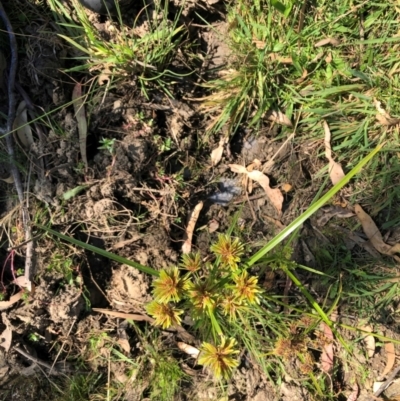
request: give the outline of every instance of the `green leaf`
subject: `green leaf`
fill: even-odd
[[[277,0],[271,0],[271,5],[278,11],[285,16],[286,16],[286,8],[284,4]]]
[[[62,194],[62,199],[64,200],[68,200],[74,197],[78,194],[90,186],[88,185],[81,185],[67,191]]]
[[[94,246],[78,240],[69,236],[64,235],[56,231],[42,225],[36,224],[36,228],[37,227],[42,230],[47,232],[52,235],[56,236],[61,239],[95,253],[99,255],[115,261],[121,264],[125,264],[131,267],[133,267],[147,274],[159,277],[159,272],[149,267],[140,264],[122,257],[115,254]]]

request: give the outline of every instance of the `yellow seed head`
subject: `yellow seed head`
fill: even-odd
[[[223,378],[228,379],[231,375],[233,369],[238,366],[239,362],[235,359],[235,355],[240,351],[234,349],[236,342],[233,338],[229,339],[222,338],[220,346],[204,342],[201,347],[198,363],[207,367],[211,370],[217,379]]]

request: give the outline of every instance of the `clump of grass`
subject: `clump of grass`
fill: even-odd
[[[145,6],[141,13],[135,19],[132,26],[125,25],[119,13],[119,25],[114,24],[109,32],[111,40],[104,40],[97,28],[91,23],[84,8],[77,0],[73,0],[73,4],[76,11],[76,20],[59,0],[50,0],[49,2],[62,31],[61,37],[77,49],[81,54],[78,58],[82,60],[83,64],[70,70],[105,71],[109,78],[135,76],[144,95],[148,96],[149,85],[154,84],[172,97],[169,87],[170,82],[183,77],[181,75],[170,70],[170,66],[173,61],[187,44],[185,40],[186,31],[183,25],[179,25],[180,13],[175,13],[174,21],[168,20],[168,2],[162,6],[156,2],[154,12],[149,12]],[[146,29],[141,32],[136,31],[140,20],[145,20]]]
[[[231,5],[227,16],[229,27],[227,42],[230,48],[231,52],[226,69],[219,71],[219,77],[209,82],[205,85],[212,93],[203,99],[202,107],[212,115],[211,123],[208,129],[212,132],[219,131],[226,123],[234,131],[243,120],[251,126],[258,126],[266,112],[272,107],[283,105],[288,94],[284,87],[286,82],[301,78],[307,58],[297,52],[298,44],[304,40],[296,31],[294,24],[295,18],[290,19],[286,15],[290,10],[292,2],[288,2],[288,9],[283,14],[268,1],[257,1],[241,0]],[[291,116],[292,110],[287,109],[287,114]]]
[[[395,120],[400,114],[399,87],[397,52],[400,40],[397,34],[397,13],[395,1],[373,4],[366,2],[355,4],[350,0],[338,3],[323,0],[314,4],[296,3],[289,1],[280,2],[239,0],[228,7],[228,34],[223,38],[231,50],[226,66],[218,72],[218,76],[205,84],[211,94],[202,99],[202,107],[210,115],[209,132],[214,133],[225,127],[232,133],[243,123],[257,131],[268,128],[265,122],[271,110],[281,110],[289,120],[296,120],[296,141],[301,147],[305,140],[314,142],[315,146],[310,174],[316,179],[325,176],[327,172],[326,163],[319,164],[315,161],[324,153],[320,148],[322,136],[321,121],[327,119],[332,133],[332,148],[345,168],[351,169],[380,141],[386,140],[386,151],[374,160],[369,170],[360,175],[350,197],[353,202],[363,192],[363,201],[369,205],[373,216],[385,209],[389,212],[387,225],[393,226],[399,222],[400,217],[397,211],[399,164],[392,156],[397,150],[398,137],[396,129],[378,119],[377,101],[382,103],[384,108]],[[282,136],[287,132],[283,127]]]
[[[64,401],[86,401],[89,399],[106,399],[107,395],[105,390],[106,378],[104,375],[97,373],[89,372],[91,373],[78,373],[69,377],[68,377],[61,382],[57,383],[58,388],[62,389],[62,393],[57,395],[57,400]]]

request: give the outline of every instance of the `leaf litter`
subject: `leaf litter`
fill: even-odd
[[[324,335],[324,344],[322,348],[321,360],[320,361],[321,368],[325,373],[329,373],[332,371],[334,364],[334,356],[333,339],[334,341],[333,333],[330,327],[326,323],[322,322],[321,325],[322,331]]]
[[[199,202],[195,207],[191,213],[190,216],[187,226],[185,234],[185,238],[184,242],[182,246],[182,253],[187,254],[191,252],[192,244],[192,240],[195,227],[201,211],[203,207],[203,202]]]
[[[371,217],[365,212],[359,204],[356,204],[354,208],[356,215],[362,226],[364,232],[375,249],[382,254],[393,257],[396,261],[400,262],[400,258],[397,256],[395,254],[400,252],[400,243],[391,246],[387,244],[383,241],[383,237],[378,228]]]
[[[390,373],[394,366],[396,357],[395,348],[394,344],[391,342],[386,342],[384,346],[387,360],[385,368],[379,378],[382,379],[389,373]]]
[[[250,179],[257,182],[261,186],[265,192],[271,203],[280,215],[282,212],[282,208],[284,199],[282,194],[279,188],[271,188],[269,178],[265,174],[258,170],[254,170],[250,171],[245,167],[241,165],[235,164],[229,164],[231,171],[238,174],[243,174]]]
[[[325,121],[323,121],[323,127],[325,135],[324,141],[325,149],[325,155],[329,162],[329,173],[332,184],[336,185],[345,175],[340,163],[334,161],[332,156],[331,139],[331,132],[328,123]]]
[[[368,357],[371,358],[374,356],[375,352],[375,337],[372,335],[366,335],[363,339],[364,344],[365,344]],[[360,329],[366,332],[372,333],[373,329],[370,325],[365,325],[361,327],[360,328]]]
[[[74,87],[72,94],[72,99],[75,113],[75,117],[77,121],[78,125],[79,139],[79,143],[82,160],[87,171],[88,168],[87,153],[86,149],[87,135],[88,130],[85,109],[85,101],[86,97],[83,96],[82,87],[82,83],[77,83]]]

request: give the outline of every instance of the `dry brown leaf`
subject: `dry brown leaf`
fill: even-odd
[[[31,147],[34,142],[31,127],[28,121],[27,109],[25,101],[21,101],[18,106],[16,113],[16,117],[14,121],[13,128],[16,129],[16,134],[19,142],[23,147],[24,149],[30,151]]]
[[[284,199],[282,194],[279,188],[271,188],[269,185],[269,178],[264,174],[261,171],[255,170],[248,173],[248,177],[253,180],[259,183],[266,193],[270,201],[277,211],[280,213],[282,212],[282,207]]]
[[[253,38],[252,42],[257,48],[258,49],[262,50],[263,49],[266,47],[266,42],[264,41],[262,41],[254,39]]]
[[[212,166],[216,166],[221,160],[223,155],[224,148],[226,141],[226,139],[224,138],[220,140],[219,143],[218,147],[214,149],[211,153],[211,160]]]
[[[177,342],[177,345],[179,349],[189,355],[194,358],[197,358],[200,352],[199,349],[196,348],[190,345],[183,342]]]
[[[23,288],[31,288],[32,284],[31,281],[24,276],[20,276],[13,280],[13,283]]]
[[[264,219],[270,222],[276,226],[277,228],[282,229],[286,227],[282,222],[267,215],[263,214],[262,215],[263,219]]]
[[[356,401],[358,397],[359,392],[359,388],[357,383],[353,383],[352,387],[352,391],[348,397],[346,401]]]
[[[331,133],[328,125],[326,121],[323,121],[323,125],[325,136],[324,142],[325,146],[325,151],[326,157],[329,162],[329,172],[332,184],[334,185],[338,183],[345,175],[341,166],[339,163],[335,162],[332,156],[331,143],[330,145],[331,137]]]
[[[301,77],[295,80],[295,83],[298,84],[302,83],[307,77],[308,75],[308,71],[305,69],[303,69],[303,72]]]
[[[97,80],[98,80],[99,85],[104,85],[104,83],[108,83],[106,84],[108,85],[110,81],[110,77],[112,76],[112,72],[107,68],[105,68],[98,76]]]
[[[209,221],[208,225],[208,229],[209,233],[212,233],[218,230],[219,226],[219,222],[217,220],[213,219]]]
[[[0,180],[4,181],[5,182],[10,184],[14,183],[14,179],[12,175],[7,176],[9,177],[4,178],[0,178]]]
[[[0,301],[0,310],[5,310],[7,309],[17,302],[22,298],[23,292],[21,291],[11,296],[9,301]]]
[[[282,188],[282,192],[283,191],[286,193],[290,192],[293,188],[291,184],[287,183],[286,183],[284,184],[283,184],[281,188]]]
[[[266,114],[266,118],[270,121],[275,122],[275,123],[289,127],[293,127],[293,125],[290,119],[283,113],[279,110],[268,110]]]
[[[227,165],[229,166],[232,172],[240,174],[247,174],[248,172],[248,171],[245,166],[240,165],[236,164],[231,164]]]
[[[386,255],[392,256],[396,253],[400,252],[400,244],[395,244],[393,247],[385,243],[381,234],[378,228],[372,219],[362,208],[359,204],[356,204],[354,208],[356,214],[363,228],[363,230],[366,235],[375,249],[379,252]]]
[[[2,321],[6,326],[5,330],[0,334],[0,346],[4,348],[6,352],[8,352],[11,346],[12,342],[12,327],[9,320],[8,319],[5,312],[3,312],[2,315]]]
[[[376,118],[376,119],[381,125],[386,126],[391,126],[396,125],[400,123],[400,119],[396,118],[393,118],[382,106],[381,102],[375,98],[374,99],[374,104],[377,111]]]
[[[313,46],[318,47],[320,47],[328,45],[334,46],[338,46],[341,43],[340,40],[339,40],[335,38],[327,38],[319,41]]]
[[[268,55],[271,60],[272,61],[276,61],[283,64],[293,64],[293,59],[290,57],[283,57],[278,55],[280,54],[276,53],[269,53],[269,55]]]
[[[74,87],[72,94],[72,99],[76,118],[78,125],[79,141],[81,156],[87,170],[88,166],[86,149],[87,133],[87,122],[85,112],[84,100],[85,100],[82,96],[82,85],[78,82]]]
[[[321,368],[324,372],[329,373],[333,368],[334,357],[333,352],[333,334],[331,329],[327,324],[323,322],[321,324],[324,335],[327,340],[327,343],[323,345],[323,347],[321,357]]]
[[[186,236],[186,238],[182,246],[182,251],[185,255],[186,254],[191,252],[192,241],[194,229],[200,213],[203,207],[203,202],[199,202],[195,207],[191,214],[186,230],[185,238]]]
[[[386,343],[385,344],[385,349],[387,360],[385,368],[380,377],[383,379],[392,369],[394,365],[396,356],[394,344],[390,342]]]
[[[270,201],[279,213],[283,212],[282,211],[282,207],[284,198],[281,192],[278,188],[274,188],[274,189],[269,186],[269,178],[265,174],[258,170],[249,171],[243,166],[235,164],[230,164],[229,166],[232,172],[246,174],[248,178],[257,182],[264,190],[268,197]]]
[[[127,354],[129,354],[131,349],[130,345],[128,340],[124,338],[119,338],[117,341],[117,342],[125,352]]]
[[[366,335],[363,339],[363,341],[366,346],[367,353],[369,358],[373,357],[373,356],[375,352],[375,340],[374,336],[370,335]],[[371,326],[370,325],[367,325],[360,327],[360,329],[366,332],[372,333],[373,330]]]

